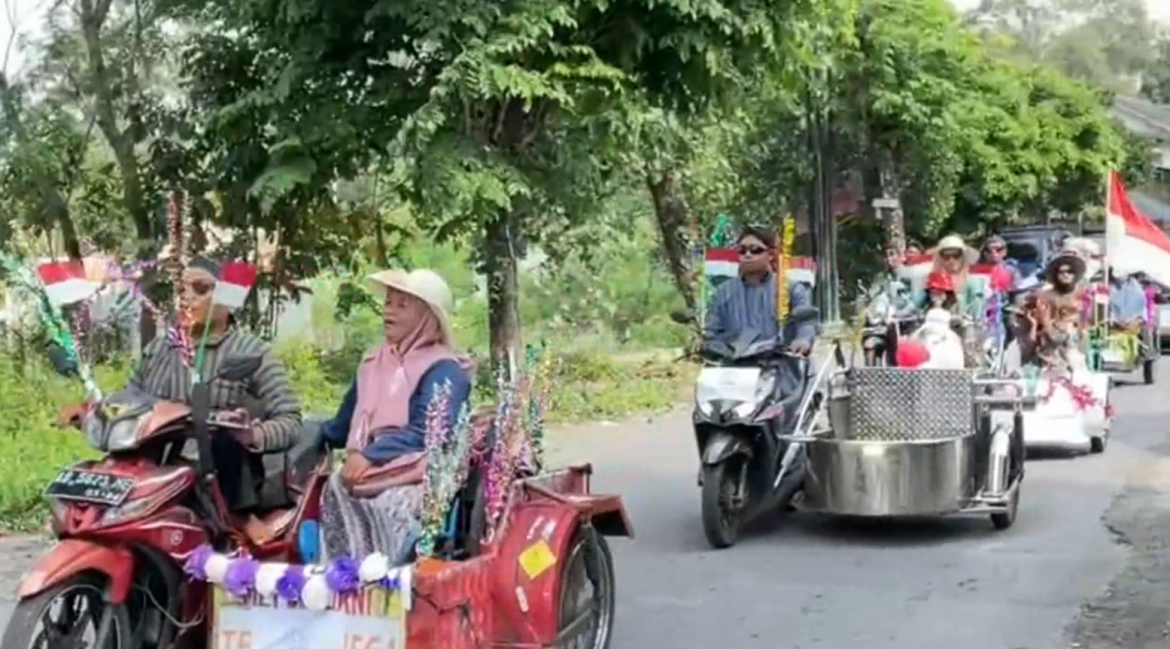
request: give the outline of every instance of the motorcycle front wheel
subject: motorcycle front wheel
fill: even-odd
[[[35,596],[20,601],[16,606],[0,644],[0,649],[131,649],[130,613],[124,604],[112,605],[104,602],[105,579],[92,573],[82,573]],[[106,606],[114,606],[110,633],[103,647],[96,646],[98,629]]]
[[[704,531],[711,546],[716,549],[723,549],[733,546],[738,538],[745,498],[742,492],[744,487],[741,475],[742,464],[747,460],[738,455],[713,465],[704,465],[703,472],[701,502],[701,511]]]

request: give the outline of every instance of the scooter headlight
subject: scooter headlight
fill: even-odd
[[[112,422],[107,426],[106,450],[112,452],[131,450],[137,446],[137,433],[139,421],[139,417],[129,417]]]
[[[742,419],[747,419],[752,417],[757,414],[767,400],[773,390],[775,375],[775,371],[766,371],[761,373],[760,377],[757,383],[756,390],[754,397],[751,401],[744,401],[737,405],[733,410],[735,416]]]

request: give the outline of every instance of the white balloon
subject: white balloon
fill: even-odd
[[[224,554],[215,553],[210,556],[207,561],[205,567],[205,571],[210,582],[216,584],[222,584],[231,561]]]
[[[364,583],[370,583],[379,581],[387,576],[390,569],[390,562],[388,557],[381,553],[375,553],[366,557],[362,562],[359,568],[359,579]]]
[[[303,605],[310,610],[321,611],[327,609],[332,599],[332,594],[324,577],[320,575],[313,575],[307,579],[301,593],[301,600]]]
[[[287,570],[288,565],[280,563],[263,563],[257,572],[255,580],[255,590],[262,597],[269,598],[275,595],[277,587],[277,583]]]

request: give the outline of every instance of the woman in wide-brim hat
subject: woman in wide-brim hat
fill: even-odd
[[[336,416],[322,426],[322,434],[332,447],[346,449],[346,463],[330,478],[322,500],[323,553],[327,559],[341,556],[362,557],[379,551],[394,561],[406,560],[420,530],[417,514],[421,507],[425,469],[425,441],[428,407],[441,389],[450,389],[445,425],[453,427],[458,413],[468,399],[471,385],[468,373],[452,351],[451,317],[452,297],[447,282],[430,270],[400,271],[390,270],[369,275],[370,288],[383,302],[384,342],[365,356]]]
[[[984,294],[983,287],[969,278],[969,268],[979,260],[979,252],[965,243],[962,238],[956,235],[949,235],[942,238],[935,247],[928,251],[933,259],[932,273],[944,273],[952,278],[957,301],[957,312],[976,317],[982,308]],[[922,304],[927,300],[924,289],[915,296],[915,303]]]
[[[1051,259],[1045,268],[1044,277],[1048,284],[1053,287],[1065,285],[1075,287],[1084,279],[1087,269],[1087,264],[1083,256],[1075,250],[1066,248]]]

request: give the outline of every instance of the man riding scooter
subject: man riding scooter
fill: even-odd
[[[867,365],[876,365],[882,360],[886,366],[895,366],[895,351],[897,338],[917,319],[911,299],[912,289],[909,282],[898,275],[898,270],[903,264],[904,256],[892,247],[887,250],[885,270],[876,277],[866,293],[866,319],[862,345]]]
[[[760,228],[746,228],[739,237],[740,277],[721,284],[710,310],[702,350],[706,366],[698,378],[693,422],[701,460],[702,514],[704,530],[712,547],[725,548],[734,545],[741,527],[758,514],[788,505],[803,483],[803,464],[798,456],[799,447],[783,442],[781,436],[792,435],[806,423],[808,407],[808,359],[816,332],[816,310],[809,306],[809,287],[795,282],[788,290],[790,317],[783,323],[778,319],[776,277],[772,270],[776,258],[775,235]]]

